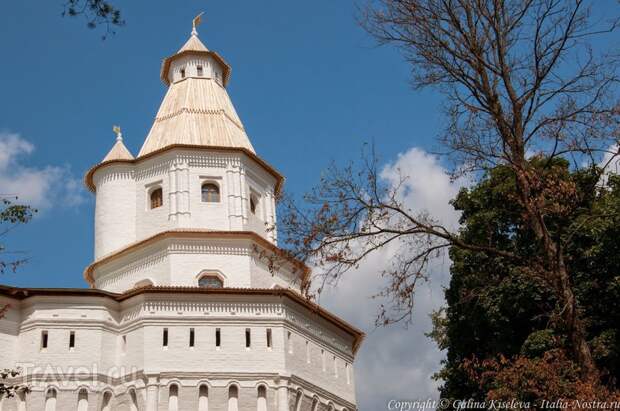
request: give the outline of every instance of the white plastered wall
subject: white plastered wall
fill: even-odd
[[[146,280],[157,286],[169,285],[178,286],[197,286],[200,276],[209,273],[214,273],[222,279],[224,287],[271,288],[275,287],[288,288],[299,291],[301,271],[293,269],[285,264],[277,264],[277,268],[272,272],[256,251],[254,242],[250,239],[223,239],[205,238],[187,239],[170,237],[162,239],[148,246],[136,249],[95,268],[93,275],[96,288],[114,292],[123,292],[135,287],[137,283]]]
[[[275,200],[274,191],[276,179],[243,153],[211,151],[196,151],[173,149],[135,164],[109,164],[96,171],[93,177],[96,190],[95,231],[95,255],[96,259],[161,232],[177,228],[234,231],[253,231],[274,243],[276,239],[275,230],[266,230],[275,225]],[[216,183],[220,189],[220,201],[216,203],[203,202],[201,196],[202,183]],[[163,205],[154,209],[150,208],[150,193],[158,187],[163,190]],[[255,193],[259,202],[255,216],[250,211],[249,203],[251,193]]]
[[[71,409],[76,403],[79,386],[74,373],[82,374],[81,384],[88,388],[93,405],[107,387],[113,391],[116,405],[124,404],[128,387],[137,387],[140,394],[144,394],[145,375],[154,375],[164,410],[168,383],[176,379],[190,395],[180,398],[186,408],[201,382],[207,381],[215,391],[226,388],[233,380],[240,383],[245,407],[255,406],[256,387],[261,381],[274,389],[284,380],[293,391],[300,383],[308,396],[319,395],[323,404],[329,401],[342,405],[354,402],[354,384],[342,371],[336,376],[330,368],[322,370],[318,348],[322,347],[343,364],[352,360],[351,337],[296,303],[283,302],[278,296],[226,295],[172,294],[139,295],[120,303],[101,297],[83,297],[37,296],[15,302],[5,318],[0,320],[0,329],[4,330],[9,319],[19,319],[18,349],[11,358],[1,356],[0,367],[26,366],[33,392],[28,398],[28,411],[44,410],[45,387],[59,386],[58,405],[63,404]],[[41,349],[41,331],[48,331],[48,348]],[[192,327],[195,331],[195,347],[189,347],[189,331]],[[72,350],[68,344],[70,331],[75,332],[76,344]],[[251,329],[251,347],[245,345],[245,329]],[[163,347],[162,334],[164,328],[168,329],[168,347]],[[311,361],[307,362],[305,343],[311,341]],[[221,333],[221,346],[216,348],[215,331],[218,327]],[[266,329],[272,330],[272,347],[267,347]],[[288,331],[292,336],[293,349],[289,350]],[[7,403],[8,410],[16,403]],[[126,344],[122,343],[122,336],[126,336]]]

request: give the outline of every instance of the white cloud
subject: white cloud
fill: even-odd
[[[345,275],[336,288],[327,289],[321,297],[321,304],[343,318],[367,332],[367,337],[358,354],[355,369],[358,404],[361,411],[385,410],[389,399],[425,399],[438,397],[438,383],[430,378],[439,368],[444,355],[424,333],[429,332],[432,327],[429,314],[444,304],[443,287],[448,286],[450,261],[447,257],[434,263],[430,281],[419,285],[417,290],[412,325],[405,329],[402,324],[374,329],[374,321],[380,301],[371,298],[384,284],[379,274],[400,249],[397,244],[370,256],[358,269]],[[414,211],[427,211],[444,225],[453,228],[457,228],[459,215],[452,207],[449,202],[467,182],[462,180],[452,182],[447,172],[440,164],[437,158],[418,148],[413,148],[398,156],[393,163],[389,164],[382,170],[381,177],[390,185],[398,184],[401,175],[407,177],[400,192],[403,203]]]
[[[75,206],[80,204],[85,200],[84,191],[79,180],[73,176],[68,166],[62,166],[50,165],[42,167],[34,167],[26,165],[24,161],[35,149],[34,145],[16,133],[0,132],[0,195],[4,197],[17,196],[20,203],[28,204],[42,211],[58,206]]]
[[[599,167],[605,167],[604,172],[599,182],[603,186],[607,185],[608,176],[611,174],[616,174],[616,175],[620,173],[620,158],[616,155],[619,151],[619,146],[616,144],[612,144],[607,150],[604,154],[601,160],[598,164]]]

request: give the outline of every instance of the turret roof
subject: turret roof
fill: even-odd
[[[176,54],[165,59],[162,68],[161,78],[169,87],[160,107],[150,131],[138,155],[140,157],[168,146],[178,144],[240,148],[246,149],[254,153],[254,149],[225,88],[230,68],[220,56],[206,48],[194,30],[189,39]],[[183,55],[190,55],[214,61],[219,64],[224,75],[221,81],[210,76],[188,76],[170,83],[168,74],[172,63]]]
[[[108,153],[104,158],[102,162],[117,160],[133,160],[134,157],[124,144],[122,138],[117,138],[116,142]]]

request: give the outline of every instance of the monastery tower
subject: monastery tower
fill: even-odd
[[[146,138],[136,158],[125,147],[120,129],[115,128],[117,140],[107,155],[85,175],[86,185],[96,196],[94,260],[83,273],[90,288],[70,289],[0,287],[0,306],[11,305],[0,323],[0,368],[22,367],[22,375],[13,381],[30,386],[13,398],[0,398],[0,411],[110,411],[114,410],[177,411],[322,411],[356,410],[352,363],[364,334],[334,315],[305,299],[299,291],[310,271],[301,263],[289,258],[277,247],[276,200],[284,178],[256,153],[226,90],[232,69],[220,55],[203,45],[194,26],[189,40],[173,55],[164,59],[159,76],[168,89]]]

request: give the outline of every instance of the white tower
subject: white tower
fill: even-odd
[[[0,321],[0,369],[27,365],[22,376],[7,383],[28,384],[30,388],[13,398],[0,398],[0,410],[59,411],[186,411],[350,411],[356,408],[352,365],[364,333],[301,296],[300,287],[310,270],[277,247],[275,201],[284,178],[256,154],[226,91],[231,69],[221,56],[203,46],[194,28],[190,38],[178,52],[164,60],[160,77],[169,88],[137,158],[126,149],[119,128],[116,142],[104,160],[88,171],[84,182],[96,194],[94,262],[83,271],[90,289],[19,288],[0,286],[0,306],[10,307]]]
[[[292,287],[298,289],[304,272],[286,266],[274,273],[269,272],[267,253],[276,252],[275,199],[284,179],[280,174],[256,155],[226,90],[231,69],[219,54],[207,49],[199,39],[194,28],[190,38],[177,53],[165,59],[161,71],[161,78],[168,89],[149,133],[136,159],[124,147],[121,136],[103,161],[88,172],[86,182],[96,196],[95,227],[95,262],[85,270],[86,279],[94,287],[116,292],[126,291],[138,284],[197,286],[201,273],[218,274],[226,287]],[[266,258],[261,262],[255,257],[261,253]]]

